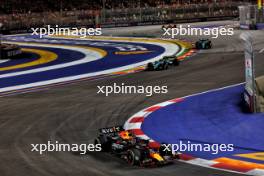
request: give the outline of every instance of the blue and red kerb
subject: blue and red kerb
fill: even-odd
[[[127,124],[129,124],[127,128],[125,125],[125,129],[127,129],[131,131],[137,136],[143,137],[144,138],[148,138],[142,130],[141,127],[141,125],[144,121],[148,114],[149,115],[151,113],[160,109],[166,105],[167,105],[180,102],[183,101],[183,98],[175,98],[177,99],[170,100],[165,103],[152,106],[148,108],[141,111],[139,115],[138,113],[131,117],[126,123]],[[157,147],[161,146],[160,145],[159,143],[153,140],[149,140],[151,141],[149,145],[154,148]]]

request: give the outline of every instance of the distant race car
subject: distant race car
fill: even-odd
[[[178,59],[176,58],[178,57],[172,56],[167,56],[157,61],[151,62],[147,64],[146,70],[151,71],[155,71],[164,70],[168,69],[170,65],[178,66],[180,63]]]
[[[212,42],[208,39],[202,39],[198,40],[195,44],[196,49],[211,49],[212,47]]]
[[[115,127],[105,128],[99,129],[99,136],[95,140],[95,144],[101,144],[102,152],[108,152],[113,154],[121,158],[126,160],[130,165],[134,165],[146,167],[147,166],[153,166],[164,165],[170,163],[175,159],[178,158],[178,154],[172,154],[172,152],[164,151],[164,147],[152,148],[149,145],[149,140],[144,140],[139,138],[134,135],[129,131],[124,130],[120,125]]]

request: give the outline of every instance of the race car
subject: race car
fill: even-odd
[[[102,152],[108,152],[113,154],[121,158],[126,160],[128,164],[133,165],[146,167],[147,166],[153,166],[164,165],[170,163],[175,159],[178,158],[178,155],[171,152],[164,151],[163,147],[152,148],[149,144],[149,140],[141,139],[135,136],[132,132],[125,130],[120,126],[114,126],[116,127],[105,128],[99,129],[99,136],[94,140],[95,144],[101,144]]]
[[[196,49],[211,49],[212,47],[212,42],[208,39],[202,39],[198,40],[195,44]]]
[[[169,64],[170,65],[178,66],[180,63],[177,58],[178,57],[172,56],[166,56],[161,59],[157,61],[151,62],[147,64],[146,70],[150,71],[154,71],[165,70],[169,68]]]

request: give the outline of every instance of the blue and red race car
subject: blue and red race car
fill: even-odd
[[[141,139],[135,136],[132,132],[125,130],[120,126],[105,128],[99,129],[99,136],[95,140],[95,144],[101,144],[102,152],[108,152],[113,154],[121,158],[126,160],[130,165],[145,166],[143,167],[150,166],[155,166],[167,164],[172,162],[173,160],[178,158],[178,155],[173,153],[169,151],[165,151],[163,146],[155,148],[149,146],[149,140]]]

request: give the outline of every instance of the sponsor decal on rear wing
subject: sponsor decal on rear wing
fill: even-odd
[[[99,129],[99,132],[102,134],[107,134],[116,133],[124,130],[122,126],[117,126],[113,127],[103,128]]]

